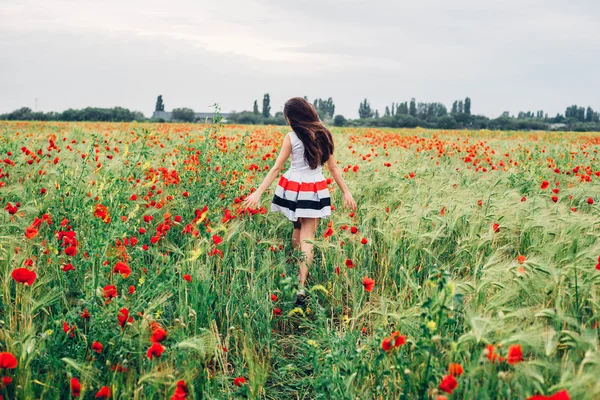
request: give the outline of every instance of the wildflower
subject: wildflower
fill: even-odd
[[[18,362],[15,356],[12,354],[8,352],[0,352],[0,369],[14,369],[18,366]]]
[[[509,364],[516,364],[522,361],[523,361],[523,357],[521,345],[517,344],[518,345],[511,345],[508,347],[507,362]]]
[[[348,259],[345,262],[345,266],[346,264],[347,268],[353,268],[354,266],[354,264],[352,260]]]
[[[453,390],[454,390],[458,387],[458,383],[453,375],[446,375],[442,380],[439,387],[440,389],[441,390],[447,393],[452,394]]]
[[[85,319],[89,319],[91,315],[90,314],[88,310],[86,309],[88,308],[84,309],[84,311],[80,314],[81,318]]]
[[[102,289],[103,295],[106,298],[110,299],[118,296],[117,290],[115,285],[107,285]]]
[[[234,385],[238,387],[239,387],[247,382],[246,381],[244,377],[236,377],[233,382]]]
[[[453,376],[456,377],[461,376],[464,372],[464,370],[461,364],[455,363],[450,363],[448,367],[448,373]]]
[[[149,348],[147,352],[147,357],[151,360],[155,357],[161,357],[161,356],[165,350],[165,348],[158,342],[153,342],[153,343]]]
[[[382,340],[381,345],[382,350],[383,350],[386,352],[390,352],[393,348],[393,342],[391,338],[387,337]]]
[[[108,386],[104,386],[96,393],[95,398],[111,398],[111,391],[109,387]]]
[[[37,274],[33,271],[31,271],[26,268],[18,268],[13,270],[11,274],[12,278],[17,282],[26,285],[31,286],[34,282],[37,276]]]
[[[558,201],[558,197],[556,196],[552,196],[551,198],[554,203],[557,203]]]
[[[352,226],[350,229],[350,230],[352,234],[356,234],[358,232],[358,228],[356,226]]]
[[[73,377],[70,381],[70,389],[73,397],[79,397],[81,392],[81,386],[79,381],[77,378]]]
[[[179,380],[176,385],[176,388],[170,400],[183,400],[187,399],[187,398],[189,391],[185,381],[181,380]]]
[[[594,203],[594,201],[592,197],[590,197],[587,199],[587,203],[591,205],[595,204]]]
[[[122,262],[117,262],[113,270],[113,273],[120,273],[123,278],[127,278],[130,276],[131,270],[129,266],[126,263]]]
[[[216,245],[218,245],[223,242],[223,240],[220,236],[216,235],[213,235],[212,238],[213,243]]]
[[[500,225],[498,223],[494,223],[492,227],[494,232],[497,233],[500,231]]]
[[[551,395],[534,395],[527,398],[527,400],[570,400],[570,397],[567,391],[568,390],[562,390]]]
[[[184,280],[190,282],[192,282],[192,278],[190,274],[185,274],[183,277]]]
[[[369,241],[365,238],[362,238],[361,240],[361,244],[366,245],[368,242]]]
[[[487,349],[487,357],[492,363],[501,362],[505,359],[504,358],[499,356],[495,351],[495,346],[491,344],[489,344],[486,349]]]
[[[323,234],[324,239],[325,238],[328,238],[332,236],[334,232],[332,228],[328,228]]]
[[[155,325],[150,339],[152,343],[153,342],[161,342],[166,339],[167,335],[167,333],[162,327],[158,326]]]
[[[61,268],[63,272],[67,272],[70,271],[75,270],[75,268],[71,263],[67,263],[69,264],[66,264]]]
[[[92,344],[91,349],[97,353],[99,354],[102,353],[103,347],[103,346],[100,342],[94,341]]]
[[[125,325],[128,321],[129,323],[133,322],[133,317],[129,317],[129,311],[127,308],[123,308],[119,311],[118,316],[118,320],[119,324],[122,328],[123,330],[125,327]]]
[[[276,308],[273,310],[273,314],[277,316],[279,316],[283,313],[282,312],[280,308]]]
[[[270,297],[273,302],[275,302],[279,299],[278,298],[275,294],[271,294]]]
[[[364,287],[364,288],[367,292],[371,292],[373,289],[375,282],[374,280],[366,276],[363,279],[362,283]]]
[[[545,190],[546,189],[549,187],[549,182],[545,180],[544,180],[541,185],[541,189]]]
[[[392,333],[391,338],[394,339],[394,347],[399,347],[405,344],[406,342],[406,337],[405,335],[401,335],[399,331],[397,331]]]
[[[527,259],[524,255],[518,255],[517,258],[518,263],[521,264],[525,263]]]

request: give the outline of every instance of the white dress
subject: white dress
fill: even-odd
[[[291,168],[282,175],[277,186],[271,206],[271,212],[280,212],[287,216],[289,220],[296,221],[300,218],[322,218],[331,215],[331,202],[326,180],[322,173],[322,167],[318,165],[317,169],[311,169],[304,157],[305,146],[293,130],[289,135],[292,147],[291,158]]]

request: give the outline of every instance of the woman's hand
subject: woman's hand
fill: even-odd
[[[356,209],[356,203],[352,196],[350,192],[346,192],[345,194],[344,192],[344,206],[347,207],[351,208],[354,212]]]
[[[251,194],[242,202],[242,206],[245,208],[254,208],[254,209],[258,208],[258,206],[260,202],[261,194],[257,192],[255,192]]]

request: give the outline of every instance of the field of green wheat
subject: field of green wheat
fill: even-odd
[[[239,203],[261,182],[277,156],[286,128],[232,125],[0,122],[0,398],[5,399],[376,399],[600,399],[600,161],[600,134],[334,128],[335,154],[359,208],[354,213],[343,208],[340,190],[330,183],[333,217],[320,222],[307,290],[311,299],[304,308],[295,305],[299,252],[291,251],[291,224],[282,215],[268,212],[273,191],[263,197],[261,209],[242,209]]]

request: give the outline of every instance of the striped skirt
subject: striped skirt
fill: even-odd
[[[308,174],[288,170],[279,180],[271,206],[271,212],[280,212],[287,216],[290,221],[296,221],[300,218],[323,218],[331,215],[331,203],[326,181],[322,173]]]

